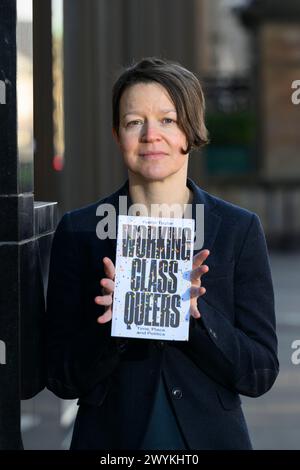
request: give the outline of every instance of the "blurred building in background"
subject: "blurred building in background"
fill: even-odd
[[[207,125],[210,132],[211,143],[202,153],[191,155],[190,173],[204,189],[257,212],[261,217],[270,245],[282,248],[299,244],[300,226],[297,215],[300,209],[300,191],[299,134],[297,130],[300,114],[300,106],[292,105],[292,81],[300,77],[300,11],[296,1],[240,0],[163,0],[131,0],[91,1],[75,0],[46,0],[35,4],[35,128],[36,132],[35,187],[39,199],[58,200],[61,213],[99,199],[117,189],[127,175],[111,133],[111,87],[121,68],[145,56],[154,55],[178,61],[195,72],[202,79],[207,99]]]
[[[240,21],[236,13],[241,8],[248,4],[247,0],[203,0],[197,3],[202,4],[201,21],[201,28],[203,36],[201,47],[199,51],[199,62],[201,66],[200,74],[206,77],[219,78],[240,77],[244,78],[249,76],[251,65],[250,59],[251,51],[251,38]]]

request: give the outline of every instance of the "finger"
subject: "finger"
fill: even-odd
[[[206,249],[204,250],[202,250],[193,257],[193,269],[194,269],[202,264],[206,260],[210,253],[210,251]]]
[[[206,291],[205,287],[199,287],[191,286],[190,291],[190,299],[196,299],[200,296],[204,295],[206,292]]]
[[[115,277],[115,267],[113,263],[110,258],[106,257],[104,259],[103,257],[104,271],[107,277],[113,280]]]
[[[97,318],[97,322],[101,324],[102,324],[106,323],[112,319],[112,311],[110,307],[105,313]]]
[[[194,317],[195,319],[199,319],[201,316],[201,315],[197,307],[196,305],[196,307],[191,305],[190,310],[190,315]]]
[[[102,279],[101,278],[100,285],[101,285],[103,289],[103,293],[106,294],[111,294],[114,292],[115,284],[113,280],[106,278]]]
[[[107,295],[99,296],[95,297],[95,303],[99,304],[97,305],[107,306],[111,306],[112,304],[112,295],[111,294]]]
[[[209,267],[206,265],[202,265],[198,267],[191,271],[191,278],[190,276],[191,281],[196,281],[201,280],[202,275],[207,273],[209,271]]]

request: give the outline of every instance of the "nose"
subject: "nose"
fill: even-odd
[[[142,128],[141,136],[141,140],[144,142],[153,142],[161,139],[161,138],[158,127],[155,123],[145,122]]]

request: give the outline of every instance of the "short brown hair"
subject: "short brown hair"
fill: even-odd
[[[118,135],[120,122],[120,102],[122,95],[127,88],[138,83],[144,83],[155,82],[163,86],[168,92],[176,108],[178,124],[181,129],[186,135],[188,146],[184,153],[188,153],[192,149],[202,147],[208,143],[208,133],[206,128],[204,119],[205,109],[205,100],[201,85],[197,77],[191,72],[176,62],[172,62],[154,57],[148,57],[125,69],[114,84],[112,92],[112,99],[113,127]]]

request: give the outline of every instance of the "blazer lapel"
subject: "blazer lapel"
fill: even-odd
[[[109,197],[105,202],[110,204],[114,206],[116,217],[116,238],[118,233],[118,215],[127,215],[129,207],[132,203],[129,192],[129,184],[127,180],[121,188],[116,192]],[[110,249],[113,254],[112,260],[115,264],[116,249],[117,243],[117,238],[113,239],[109,237]],[[126,197],[126,199],[120,203],[120,196]],[[122,209],[124,205],[124,210]],[[125,204],[122,203],[125,202]]]
[[[203,249],[207,249],[211,251],[219,229],[220,225],[222,219],[220,215],[215,212],[216,206],[216,202],[214,198],[211,198],[211,196],[200,188],[189,178],[187,180],[187,185],[193,192],[192,214],[195,221],[195,224],[201,222],[196,220],[196,204],[204,204],[204,240],[203,247],[194,251],[194,254],[196,254]]]

